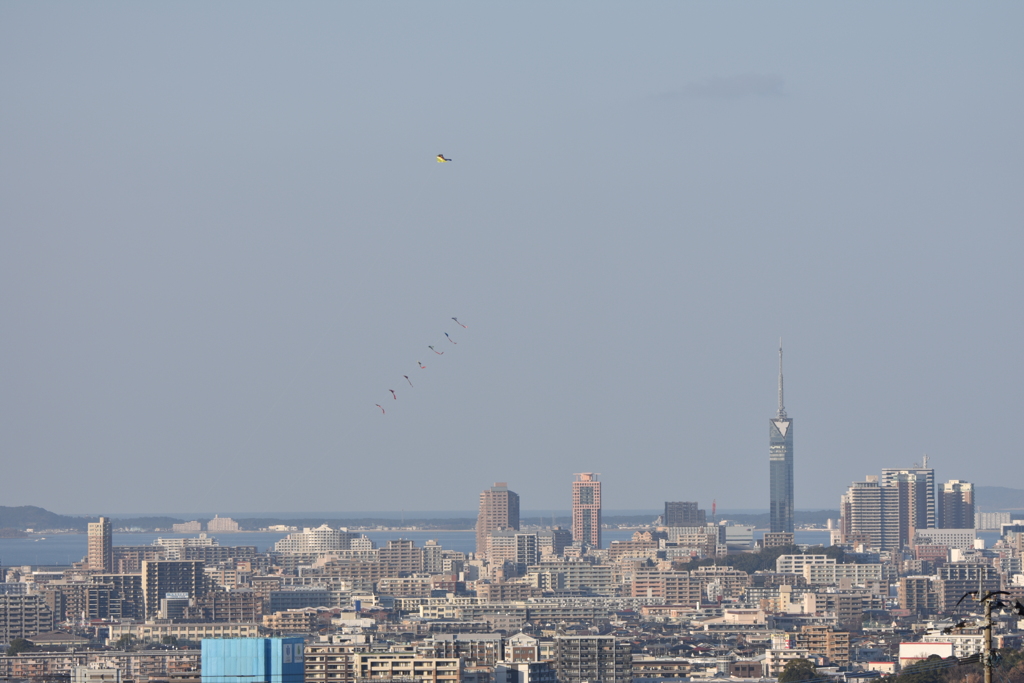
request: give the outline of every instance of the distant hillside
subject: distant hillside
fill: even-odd
[[[38,530],[70,530],[86,532],[88,523],[99,521],[97,516],[71,516],[57,514],[36,506],[22,506],[14,507],[0,506],[0,528],[21,530],[31,529]],[[118,528],[133,526],[145,529],[163,528],[168,529],[172,524],[185,521],[166,517],[123,519],[111,518],[112,526]]]
[[[995,512],[1024,510],[1024,490],[993,486],[976,486],[976,493],[975,502],[976,508],[986,512]]]
[[[22,530],[29,529],[45,530],[58,529],[71,529],[85,531],[88,523],[97,521],[96,517],[77,517],[60,515],[36,506],[24,506],[12,507],[0,506],[0,527]]]

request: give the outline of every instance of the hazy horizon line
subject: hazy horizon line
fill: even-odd
[[[197,518],[229,517],[234,519],[263,518],[297,519],[306,518],[321,518],[352,519],[369,518],[404,519],[474,518],[479,513],[475,510],[381,510],[377,511],[313,511],[239,512],[235,511],[219,512],[114,512],[60,513],[66,516],[93,517],[100,515],[111,517],[126,518],[156,517]],[[655,517],[662,514],[664,510],[642,509],[606,509],[602,511],[603,516],[626,516],[649,515]],[[520,518],[571,517],[571,509],[562,510],[529,510],[521,511]],[[715,516],[736,515],[768,514],[769,509],[719,509]],[[834,511],[826,508],[797,509],[801,512]]]

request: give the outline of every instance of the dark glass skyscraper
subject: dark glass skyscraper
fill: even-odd
[[[794,479],[793,456],[793,420],[786,415],[783,399],[782,349],[780,341],[779,358],[778,412],[775,418],[770,419],[770,532],[794,532]]]
[[[940,486],[938,500],[937,528],[974,528],[974,495],[973,484],[958,480],[951,480]]]
[[[704,510],[698,509],[698,502],[676,501],[674,502],[665,502],[664,507],[664,512],[662,520],[663,525],[669,527],[693,527],[706,525],[706,514]]]

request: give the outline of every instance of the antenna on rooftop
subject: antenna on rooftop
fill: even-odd
[[[787,415],[784,405],[783,394],[783,360],[782,339],[780,336],[779,347],[779,368],[778,391],[778,413],[777,417],[780,419],[786,419]]]

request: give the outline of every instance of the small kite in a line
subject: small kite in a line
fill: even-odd
[[[392,393],[393,397],[393,399],[397,400],[397,395],[396,395],[394,390],[393,389],[389,389],[390,393]]]
[[[468,329],[468,326],[465,325],[458,321],[457,318],[454,317],[450,318],[462,327]]]
[[[449,341],[454,344],[456,344],[458,343],[453,340],[452,340],[448,333],[444,333],[446,337],[448,340]]]
[[[443,355],[444,353],[445,352],[440,352],[435,349],[434,346],[428,346],[435,354],[439,355]]]
[[[421,369],[425,369],[427,367],[421,363],[422,362],[417,361],[418,364]]]
[[[407,379],[408,384],[409,382],[410,387],[413,387],[413,385],[411,381],[408,376],[404,375],[402,376],[406,379]]]
[[[386,413],[383,407],[379,404],[375,404],[376,406],[382,410],[382,414],[386,414]]]

